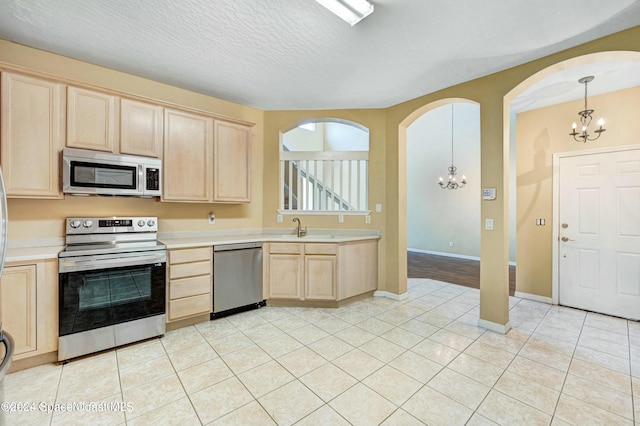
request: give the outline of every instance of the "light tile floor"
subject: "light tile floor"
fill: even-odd
[[[479,290],[426,279],[409,279],[408,300],[398,302],[383,298],[372,298],[337,309],[269,307],[169,332],[165,336],[58,365],[50,364],[11,374],[4,379],[4,401],[17,403],[34,402],[35,412],[0,412],[0,423],[8,425],[125,425],[271,425],[378,425],[485,425],[590,424],[640,426],[640,323],[516,298],[510,298],[510,320],[513,328],[506,336],[477,327]],[[54,412],[40,411],[40,403],[47,405],[70,403],[114,403],[124,403],[124,411],[111,410]]]

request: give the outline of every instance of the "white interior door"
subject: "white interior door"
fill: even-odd
[[[640,149],[628,150],[559,158],[559,304],[632,319],[640,319]]]

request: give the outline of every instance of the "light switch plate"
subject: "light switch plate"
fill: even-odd
[[[376,210],[376,212],[382,212],[382,205],[380,204],[376,204],[375,208]]]
[[[365,218],[365,223],[370,224],[371,222],[371,217],[370,215],[366,215]]]
[[[486,219],[485,220],[485,229],[488,230],[493,230],[493,219],[488,218]]]
[[[344,215],[340,214],[339,216],[338,214],[338,222],[340,223],[344,223]]]
[[[282,223],[283,221],[283,216],[282,214],[278,214],[277,217],[277,221],[278,223]]]

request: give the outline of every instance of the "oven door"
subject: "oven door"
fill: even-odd
[[[139,253],[128,253],[115,255],[85,256],[59,259],[59,336],[63,336],[136,320],[165,314],[166,251],[159,251],[147,254]]]

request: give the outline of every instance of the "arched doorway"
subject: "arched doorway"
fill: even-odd
[[[469,100],[461,102],[453,102],[430,110],[418,118],[408,127],[407,166],[407,233],[409,266],[408,277],[429,278],[479,288],[480,229],[477,225],[480,220],[480,203],[477,195],[480,189],[480,105]],[[458,188],[445,185],[448,179],[448,169],[452,164],[457,168],[456,184],[466,175],[466,184]],[[438,186],[439,178],[443,179],[443,184]],[[449,272],[455,268],[457,273]]]
[[[518,296],[550,303],[558,303],[559,252],[558,193],[559,172],[554,159],[559,156],[585,155],[589,150],[610,148],[638,142],[627,131],[636,124],[640,86],[640,52],[612,51],[585,55],[554,64],[532,75],[509,92],[504,99],[505,120],[512,131],[505,135],[505,143],[518,150],[518,163],[516,171],[518,182],[517,244],[518,248]],[[603,116],[608,123],[609,130],[597,142],[577,143],[567,134],[571,131],[571,121],[577,121],[577,112],[583,109],[583,89],[577,80],[585,75],[595,75],[595,79],[589,86],[589,107],[594,107],[598,118]],[[527,102],[533,104],[533,108],[521,108]],[[538,225],[540,219],[546,220],[542,227]],[[518,109],[516,126],[514,109]]]

